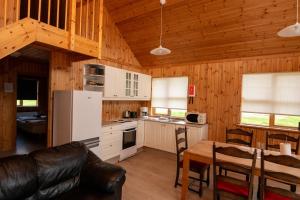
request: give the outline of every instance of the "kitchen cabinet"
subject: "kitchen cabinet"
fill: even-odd
[[[122,150],[122,134],[123,136],[122,130],[117,130],[112,127],[110,129],[106,130],[105,129],[103,133],[100,137],[100,156],[102,160],[107,160],[111,158],[115,157],[119,155],[121,150]]]
[[[124,83],[125,76],[125,72],[122,70],[117,68],[109,67],[105,67],[105,75],[104,94],[104,98],[124,98],[125,96],[125,91],[122,89],[120,89],[125,87],[125,81]]]
[[[144,74],[116,68],[107,66],[105,66],[104,87],[104,100],[150,100],[151,96],[151,76]]]
[[[140,83],[141,83],[140,85],[138,97],[141,99],[148,100],[152,99],[151,98],[151,87],[152,81],[151,76],[143,74],[140,74]]]
[[[160,150],[167,151],[167,152],[176,153],[175,129],[175,125],[174,124],[160,123],[161,125],[161,135]]]
[[[140,148],[144,146],[144,136],[145,124],[143,120],[139,120],[141,121],[138,121],[137,126],[137,137],[136,135],[137,141],[137,148]]]
[[[208,130],[207,129],[208,125],[199,126],[188,126],[187,124],[187,137],[188,145],[189,147],[197,143],[202,140],[206,140],[208,139],[207,134]],[[184,126],[180,125],[176,125],[176,129],[180,127],[184,128]]]
[[[159,149],[160,138],[161,134],[161,127],[160,123],[149,121],[145,121],[145,133],[144,146],[148,147],[153,148]]]
[[[147,147],[153,148],[173,153],[176,153],[176,144],[175,129],[179,128],[180,127],[185,127],[181,125],[177,125],[170,123],[159,122],[153,121],[145,121],[145,125],[144,129],[145,133],[145,140],[144,145]],[[195,144],[201,140],[207,140],[207,125],[197,126],[191,126],[187,125],[187,132],[188,146],[191,146]]]

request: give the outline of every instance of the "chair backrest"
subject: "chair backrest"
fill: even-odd
[[[180,127],[175,130],[176,146],[177,159],[177,163],[181,162],[180,161],[180,157],[183,153],[188,147],[187,136],[187,129],[185,126],[184,128]]]
[[[214,172],[213,170],[214,180],[214,195],[215,197],[218,192],[217,185],[219,175],[217,175],[217,166],[222,168],[223,169],[232,171],[238,173],[246,174],[250,176],[249,184],[249,188],[248,199],[252,199],[253,193],[253,188],[254,174],[256,162],[257,154],[257,150],[255,149],[253,153],[248,152],[235,147],[216,147],[215,142],[213,145],[213,164]],[[220,160],[221,159],[217,159],[217,154],[221,154],[227,156],[234,157],[238,159],[245,159],[252,160],[252,163],[250,169],[249,167],[234,163]]]
[[[297,137],[294,137],[287,135],[283,133],[272,133],[266,132],[266,148],[267,150],[271,148],[271,149],[275,149],[279,150],[280,148],[280,142],[285,142],[285,141],[292,144],[292,152],[296,154],[300,153],[299,152],[300,136],[296,138]],[[277,142],[275,143],[274,144],[274,139]]]
[[[282,171],[267,171],[265,170],[265,166],[266,162],[267,162],[283,166],[300,169],[300,160],[292,156],[284,155],[265,155],[264,151],[262,149],[261,156],[261,168],[260,195],[260,199],[264,199],[264,195],[266,186],[266,182],[264,180],[267,178],[278,182],[297,185],[300,184],[300,176],[296,176],[286,173]],[[284,196],[288,197],[292,199],[300,199],[300,195],[296,195],[296,194],[287,190],[284,190],[280,188],[277,190],[275,189],[278,189],[273,187],[271,188],[274,192],[278,191],[278,193]]]
[[[226,127],[226,143],[238,144],[251,147],[252,146],[253,132],[254,131],[249,132],[241,129],[227,129]],[[246,139],[248,140],[241,139],[244,137],[248,138]]]

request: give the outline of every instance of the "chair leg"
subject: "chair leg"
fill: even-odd
[[[210,184],[210,165],[207,170],[207,179],[206,182],[208,188]]]
[[[177,167],[176,172],[176,177],[174,187],[176,188],[178,184],[179,174],[180,169],[181,168]]]
[[[204,176],[203,178],[204,172],[202,172],[200,173],[200,177],[199,190],[199,197],[202,197],[202,190],[203,184],[203,180]]]
[[[291,185],[290,188],[291,193],[292,192],[296,192],[296,185]]]
[[[248,183],[250,179],[249,175],[246,175],[246,180]]]
[[[222,169],[223,168],[219,167],[219,175],[222,175]]]

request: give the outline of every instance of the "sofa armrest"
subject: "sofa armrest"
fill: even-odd
[[[89,150],[88,157],[86,164],[82,170],[81,174],[80,183],[81,187],[90,188],[97,191],[101,191],[109,193],[113,193],[120,190],[125,181],[125,174],[126,172],[122,167],[104,162],[101,160],[94,154],[90,151]]]

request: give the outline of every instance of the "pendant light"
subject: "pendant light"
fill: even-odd
[[[281,37],[295,37],[300,36],[300,31],[299,14],[299,0],[297,0],[297,14],[296,19],[297,17],[296,23],[285,28],[278,32],[278,35]]]
[[[167,55],[171,53],[171,50],[163,47],[162,45],[162,41],[163,27],[163,6],[165,5],[166,1],[167,0],[160,0],[161,8],[161,24],[160,41],[160,45],[159,47],[154,49],[149,52],[152,54],[158,56]]]

